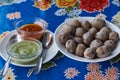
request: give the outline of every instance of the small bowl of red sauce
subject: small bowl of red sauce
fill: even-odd
[[[17,20],[14,24],[15,27],[17,31],[22,38],[31,38],[40,39],[45,31],[47,31],[47,29],[48,25],[46,21],[40,18],[36,18],[30,19],[26,18],[28,19],[23,19]]]

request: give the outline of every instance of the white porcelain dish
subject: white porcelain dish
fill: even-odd
[[[16,32],[18,31],[14,30],[11,32],[1,40],[0,45],[0,54],[2,58],[6,61],[8,57],[8,55],[6,51],[6,47],[5,49],[7,43],[12,36],[18,33]],[[54,40],[53,43],[51,47],[46,51],[46,56],[44,61],[42,62],[45,63],[49,61],[54,57],[55,57],[56,53],[57,55],[58,49],[56,46]],[[36,63],[28,64],[23,64],[15,63],[11,61],[11,64],[18,66],[24,67],[28,67],[35,66]],[[53,36],[55,35],[51,32],[53,35]]]
[[[118,42],[117,47],[113,50],[115,51],[112,51],[111,55],[110,55],[107,57],[103,58],[89,59],[82,57],[77,56],[68,52],[65,48],[59,41],[58,37],[58,33],[61,28],[61,25],[70,20],[66,20],[65,22],[61,23],[58,27],[55,32],[55,38],[54,36],[55,42],[61,52],[68,57],[74,60],[84,62],[100,62],[108,60],[115,57],[116,56],[120,53],[120,39]],[[117,26],[112,23],[108,21],[106,21],[107,24],[109,28],[110,28],[114,31],[116,31],[119,35],[120,38],[120,30]],[[77,19],[81,22],[87,20],[90,22],[92,22],[94,18],[95,17],[78,17],[80,18],[75,18]]]

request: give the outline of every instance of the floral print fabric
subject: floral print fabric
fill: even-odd
[[[103,9],[109,5],[109,0],[81,0],[80,2],[80,6],[78,7],[82,10],[85,10],[89,12],[100,11],[105,10]]]
[[[58,26],[64,21],[71,18],[76,17],[89,16],[99,18],[103,18],[101,19],[107,20],[111,22],[117,26],[120,27],[120,1],[118,0],[0,0],[0,40],[1,40],[10,33],[10,31],[14,30],[14,23],[17,19],[28,18],[39,17],[47,21],[48,29],[54,32],[57,27]],[[1,78],[0,79],[1,80],[120,80],[120,55],[110,60],[98,63],[90,63],[78,62],[71,59],[67,57],[62,55],[62,59],[59,54],[53,59],[52,58],[51,62],[45,64],[45,69],[43,70],[41,70],[40,74],[36,75],[32,74],[28,79],[27,74],[28,70],[29,72],[30,67],[22,67],[16,66],[11,64],[7,74],[5,77]],[[1,70],[4,65],[5,61],[0,57],[0,68]],[[57,60],[54,59],[57,57]]]

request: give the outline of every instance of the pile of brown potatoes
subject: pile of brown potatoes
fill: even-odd
[[[107,25],[105,20],[101,19],[95,19],[91,22],[87,21],[89,20],[83,21],[80,22],[78,19],[71,19],[71,20],[61,25],[61,29],[60,29],[58,38],[59,38],[60,43],[64,45],[68,52],[69,52],[78,56],[87,58],[91,59],[95,58],[99,58],[109,56],[111,53],[115,48],[119,39],[119,36],[117,32],[111,30]]]

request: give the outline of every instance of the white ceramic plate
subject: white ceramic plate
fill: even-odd
[[[6,48],[5,47],[7,42],[8,42],[12,35],[18,34],[17,33],[17,31],[15,30],[13,31],[3,38],[0,43],[0,51],[1,49],[0,53],[1,57],[6,61],[8,57],[8,55],[6,51]],[[45,63],[49,61],[54,57],[55,57],[56,53],[57,55],[58,49],[56,46],[54,40],[53,43],[51,47],[46,51],[46,56],[44,61],[42,62]],[[29,64],[20,64],[12,62],[10,63],[17,66],[26,67],[36,66],[35,65],[35,63]],[[55,35],[51,32],[53,35],[53,36]]]
[[[110,56],[103,58],[89,59],[82,57],[77,56],[68,52],[63,45],[59,42],[58,35],[60,28],[61,30],[61,25],[68,21],[70,20],[68,20],[59,25],[55,32],[55,36],[54,39],[55,37],[55,42],[61,52],[68,57],[75,60],[85,62],[100,62],[108,60],[116,56],[120,53],[120,39],[115,50],[113,51],[112,52]],[[109,28],[110,28],[114,31],[116,31],[119,35],[120,38],[120,29],[116,26],[110,22],[108,21],[106,21],[107,24]],[[77,19],[81,22],[87,20],[90,22],[92,22],[94,18],[95,17],[78,17],[80,18],[75,18]]]

